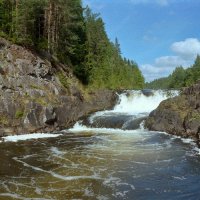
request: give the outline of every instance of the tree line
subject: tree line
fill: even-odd
[[[146,83],[146,87],[147,87],[151,89],[179,89],[183,87],[187,87],[190,86],[200,80],[200,57],[198,54],[193,65],[190,67],[186,69],[185,69],[181,66],[176,67],[172,74],[171,73],[168,77],[157,79],[149,83]]]
[[[81,0],[0,0],[0,36],[7,38],[15,43],[41,51],[46,52],[67,66],[72,68],[75,75],[81,80],[83,84],[96,88],[127,89],[138,89],[144,87],[144,79],[136,63],[127,59],[122,57],[119,43],[117,39],[113,42],[110,41],[105,30],[105,26],[103,21],[99,14],[93,13],[89,7],[83,8]]]

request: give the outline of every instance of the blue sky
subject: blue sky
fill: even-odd
[[[100,13],[105,23],[106,30],[110,39],[113,41],[117,37],[121,45],[121,50],[124,56],[137,62],[147,81],[153,80],[153,79],[169,75],[173,71],[176,66],[181,65],[185,67],[192,65],[197,54],[200,54],[200,0],[83,0],[84,5],[89,5],[94,12]]]

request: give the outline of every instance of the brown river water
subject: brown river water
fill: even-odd
[[[105,111],[97,113],[92,116],[85,122],[77,122],[73,128],[68,130],[62,131],[58,137],[21,140],[17,141],[5,138],[6,142],[0,142],[0,200],[11,200],[15,199],[30,200],[41,200],[54,199],[58,200],[73,199],[99,200],[120,199],[140,200],[169,199],[200,199],[200,157],[198,149],[192,141],[171,136],[165,133],[151,132],[143,128],[143,118],[158,105],[160,101],[167,98],[164,92],[155,92],[155,96],[147,97],[139,92],[132,91],[130,95],[123,94],[119,96],[120,101],[112,111]]]

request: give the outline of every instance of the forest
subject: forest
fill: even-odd
[[[54,59],[64,64],[72,69],[74,74],[83,84],[92,88],[126,89],[139,89],[144,87],[144,78],[135,62],[125,58],[122,55],[118,38],[114,41],[110,41],[106,32],[104,23],[100,15],[92,12],[89,7],[83,8],[81,0],[0,0],[0,36],[5,38],[13,42],[34,50],[38,52],[44,52],[51,56]]]
[[[200,57],[198,54],[194,63],[191,67],[185,69],[181,66],[176,67],[172,74],[171,73],[168,77],[157,79],[149,83],[146,83],[146,87],[152,89],[179,89],[183,87],[187,87],[190,86],[195,83],[200,79]]]

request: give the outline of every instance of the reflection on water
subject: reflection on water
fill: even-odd
[[[80,123],[76,124],[73,129],[68,130],[58,137],[54,138],[47,138],[15,142],[0,143],[0,199],[4,200],[23,199],[23,200],[50,199],[62,200],[69,199],[103,200],[112,199],[128,199],[132,200],[155,199],[198,199],[200,194],[200,157],[194,149],[194,144],[168,135],[163,133],[150,132],[142,127],[142,123],[134,130],[121,130],[124,125],[122,122],[121,127],[113,128],[113,121],[111,127],[103,128],[102,127],[106,120],[99,120],[101,118],[113,116],[114,121],[124,121],[119,113],[119,108],[117,112],[104,112],[98,113],[90,118],[91,123],[87,126]],[[138,117],[144,116],[144,113],[137,113]],[[130,120],[136,120],[135,115]],[[122,96],[124,101],[126,97]],[[131,116],[132,112],[127,114]],[[94,122],[98,119],[98,123]],[[91,125],[95,123],[94,127]],[[118,119],[115,118],[119,115]]]
[[[0,149],[1,154],[0,159],[0,199],[157,199],[196,199],[200,193],[200,175],[199,171],[200,165],[200,161],[199,156],[195,154],[190,144],[184,144],[180,139],[172,138],[164,134],[137,130],[138,131],[128,132],[123,134],[115,133],[105,134],[88,132],[84,132],[73,134],[67,134],[55,139],[44,139],[13,143],[5,143],[1,144]]]

